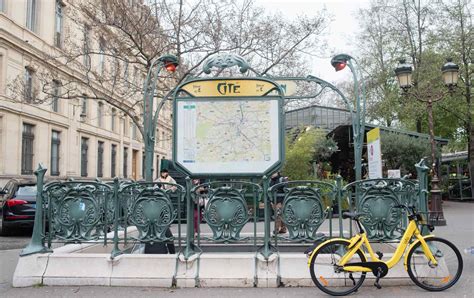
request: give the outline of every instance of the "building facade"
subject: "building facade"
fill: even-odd
[[[136,180],[142,179],[144,174],[144,145],[137,127],[130,118],[116,105],[109,104],[111,100],[105,101],[90,99],[86,93],[76,98],[60,98],[63,78],[81,72],[81,63],[91,68],[112,69],[104,55],[91,56],[90,60],[78,58],[77,67],[56,65],[51,65],[57,78],[53,78],[49,92],[53,95],[50,100],[36,101],[32,98],[41,98],[43,90],[38,78],[40,65],[48,62],[44,61],[45,54],[60,51],[66,33],[70,36],[78,36],[78,43],[90,43],[90,47],[99,46],[107,40],[89,40],[77,25],[77,20],[73,21],[67,17],[73,8],[68,1],[54,0],[0,0],[0,187],[7,179],[33,177],[33,172],[41,162],[48,170],[45,177],[52,179],[77,178],[101,178],[106,179],[115,177],[128,178]],[[154,168],[159,169],[161,158],[170,158],[171,144],[171,105],[165,105],[160,114],[157,130],[154,163]],[[133,75],[134,79],[139,79],[136,85],[141,85],[146,74],[139,69],[135,69]],[[115,93],[111,99],[126,105],[129,99],[125,100]],[[110,90],[99,84],[97,92],[108,94]],[[19,93],[14,83],[20,81],[24,89]],[[140,93],[134,100],[139,101]]]

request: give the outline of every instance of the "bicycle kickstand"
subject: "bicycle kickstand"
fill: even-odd
[[[380,278],[382,271],[379,267],[379,269],[377,271],[376,279],[374,285],[377,289],[381,289],[382,288],[380,284],[379,283]]]

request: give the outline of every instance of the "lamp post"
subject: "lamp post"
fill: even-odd
[[[362,78],[359,67],[356,72],[355,64],[358,64],[356,60],[351,56],[346,54],[340,54],[335,56],[331,59],[331,63],[336,71],[341,71],[348,65],[353,75],[355,96],[356,101],[355,105],[356,115],[355,119],[352,119],[352,124],[354,144],[354,151],[355,173],[356,181],[361,180],[362,178],[362,153],[365,129],[365,85],[363,80],[360,81],[362,92],[359,92],[359,83],[358,76]],[[362,107],[360,106],[362,101]]]
[[[164,55],[153,61],[149,68],[147,76],[145,80],[143,89],[144,93],[144,110],[143,114],[144,120],[144,132],[145,154],[145,179],[148,183],[153,181],[153,159],[155,142],[156,126],[159,113],[166,99],[166,97],[161,100],[158,104],[154,115],[153,112],[153,102],[155,90],[161,69],[164,68],[170,72],[174,72],[179,64],[177,56],[172,55]]]
[[[446,225],[446,221],[443,214],[442,205],[441,191],[439,187],[439,181],[436,169],[436,147],[434,131],[433,114],[433,103],[442,100],[448,93],[452,93],[454,88],[457,84],[458,78],[459,66],[453,63],[451,59],[448,59],[441,69],[442,73],[442,77],[445,85],[448,89],[445,91],[435,91],[431,88],[421,92],[419,89],[411,90],[412,85],[412,66],[407,64],[405,60],[400,60],[398,66],[395,70],[399,86],[406,97],[411,96],[415,98],[419,101],[427,104],[429,132],[431,147],[432,173],[431,188],[431,200],[430,221],[435,225],[439,226]]]

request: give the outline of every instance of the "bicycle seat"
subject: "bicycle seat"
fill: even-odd
[[[347,219],[349,218],[354,220],[358,220],[361,215],[363,215],[363,213],[351,212],[344,212],[342,213],[342,217],[343,219]]]

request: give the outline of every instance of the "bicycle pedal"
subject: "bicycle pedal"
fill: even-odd
[[[383,258],[383,253],[379,251],[377,251],[376,254],[380,260]]]

